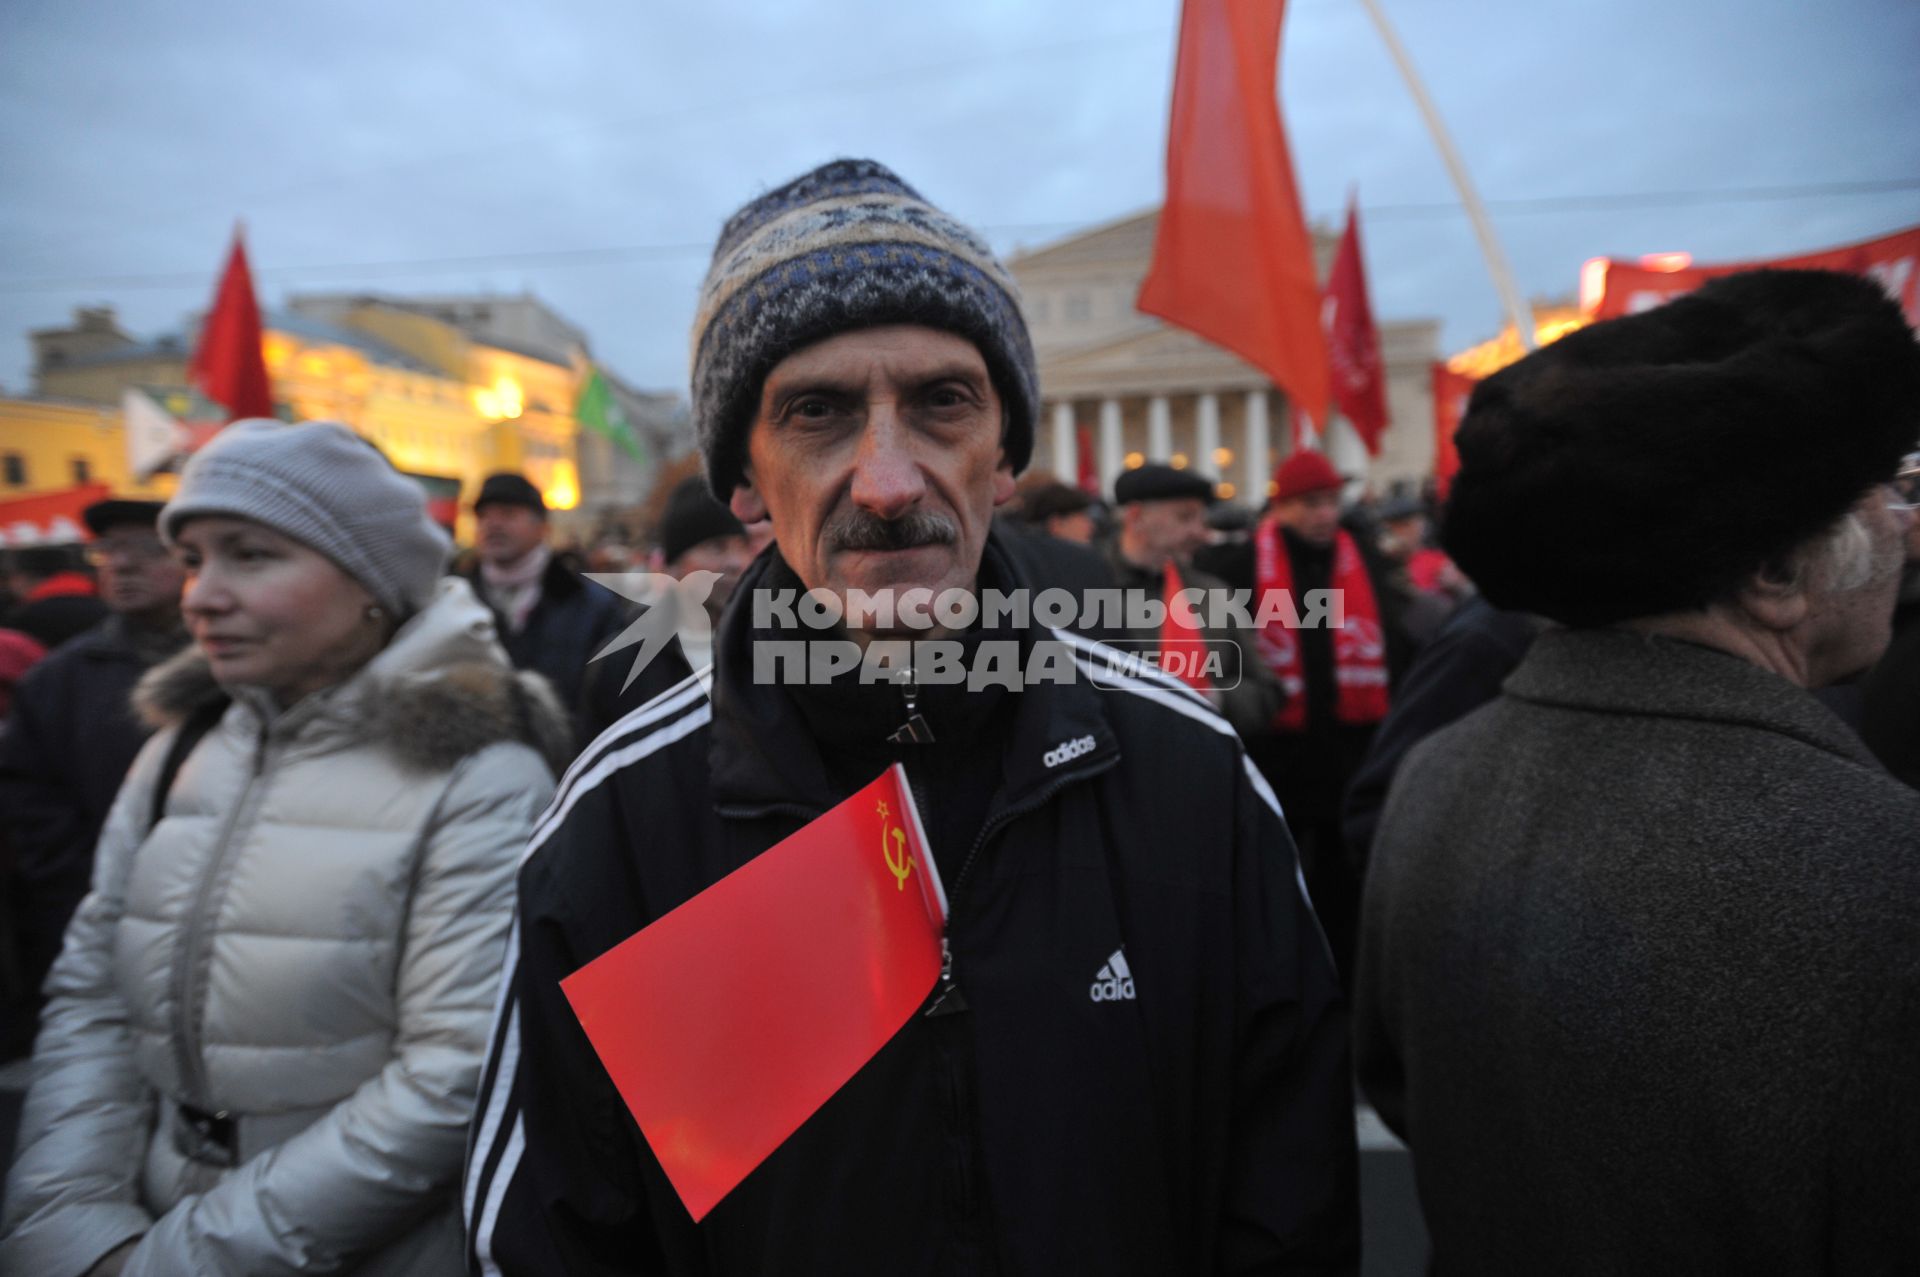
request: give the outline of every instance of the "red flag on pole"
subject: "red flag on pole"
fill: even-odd
[[[1361,249],[1356,200],[1350,197],[1344,232],[1330,272],[1323,305],[1328,339],[1332,393],[1337,408],[1350,421],[1370,455],[1378,455],[1387,420],[1383,366],[1378,333],[1372,316]]]
[[[213,307],[206,320],[188,368],[189,381],[208,397],[228,409],[228,422],[244,418],[274,416],[274,403],[262,347],[262,325],[240,229],[236,227],[233,244]]]
[[[1234,352],[1264,371],[1318,422],[1324,422],[1330,392],[1312,245],[1296,190],[1290,153],[1277,109],[1279,43],[1284,4],[1218,0],[1184,0],[1168,139],[1166,199],[1159,218],[1153,261],[1136,303],[1139,310],[1157,315]]]
[[[1196,623],[1193,608],[1184,603],[1176,608],[1176,599],[1185,587],[1175,564],[1170,560],[1165,567],[1164,601],[1166,612],[1161,631],[1160,656],[1162,671],[1180,679],[1198,692],[1205,694],[1213,691],[1213,681],[1205,669],[1209,651],[1202,631]]]
[[[1081,491],[1096,498],[1102,495],[1100,479],[1092,432],[1087,427],[1079,427],[1077,431],[1077,485]]]
[[[901,768],[897,764],[847,800],[561,982],[583,1028],[686,1208],[699,1220],[857,1072],[913,1015],[939,978],[946,900]]]

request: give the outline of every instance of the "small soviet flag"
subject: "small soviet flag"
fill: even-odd
[[[599,1057],[694,1221],[699,1220],[857,1072],[913,1015],[939,978],[946,902],[902,768],[897,764],[853,796],[562,981],[562,988]]]

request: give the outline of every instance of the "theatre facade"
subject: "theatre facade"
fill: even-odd
[[[1072,482],[1081,471],[1083,449],[1088,452],[1104,493],[1121,471],[1152,461],[1193,469],[1217,482],[1219,495],[1257,507],[1265,501],[1273,469],[1294,446],[1287,397],[1263,372],[1215,345],[1133,308],[1150,261],[1159,212],[1155,209],[1010,257],[1036,346],[1044,405],[1032,464]],[[1380,455],[1369,458],[1350,428],[1338,422],[1325,445],[1342,472],[1362,479],[1375,494],[1414,489],[1431,474],[1433,462],[1432,364],[1438,354],[1439,320],[1392,320],[1377,315],[1387,380],[1389,424]],[[1333,234],[1315,231],[1316,262],[1323,278],[1338,241]]]

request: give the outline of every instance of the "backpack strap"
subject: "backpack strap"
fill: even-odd
[[[149,832],[161,821],[171,789],[183,765],[198,744],[220,720],[231,703],[231,699],[223,694],[212,697],[196,706],[182,722],[170,744],[163,761],[152,796],[148,825]]]

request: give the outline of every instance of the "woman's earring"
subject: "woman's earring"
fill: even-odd
[[[385,613],[381,606],[377,603],[368,605],[365,613],[366,619],[371,622],[378,622],[384,618]]]

